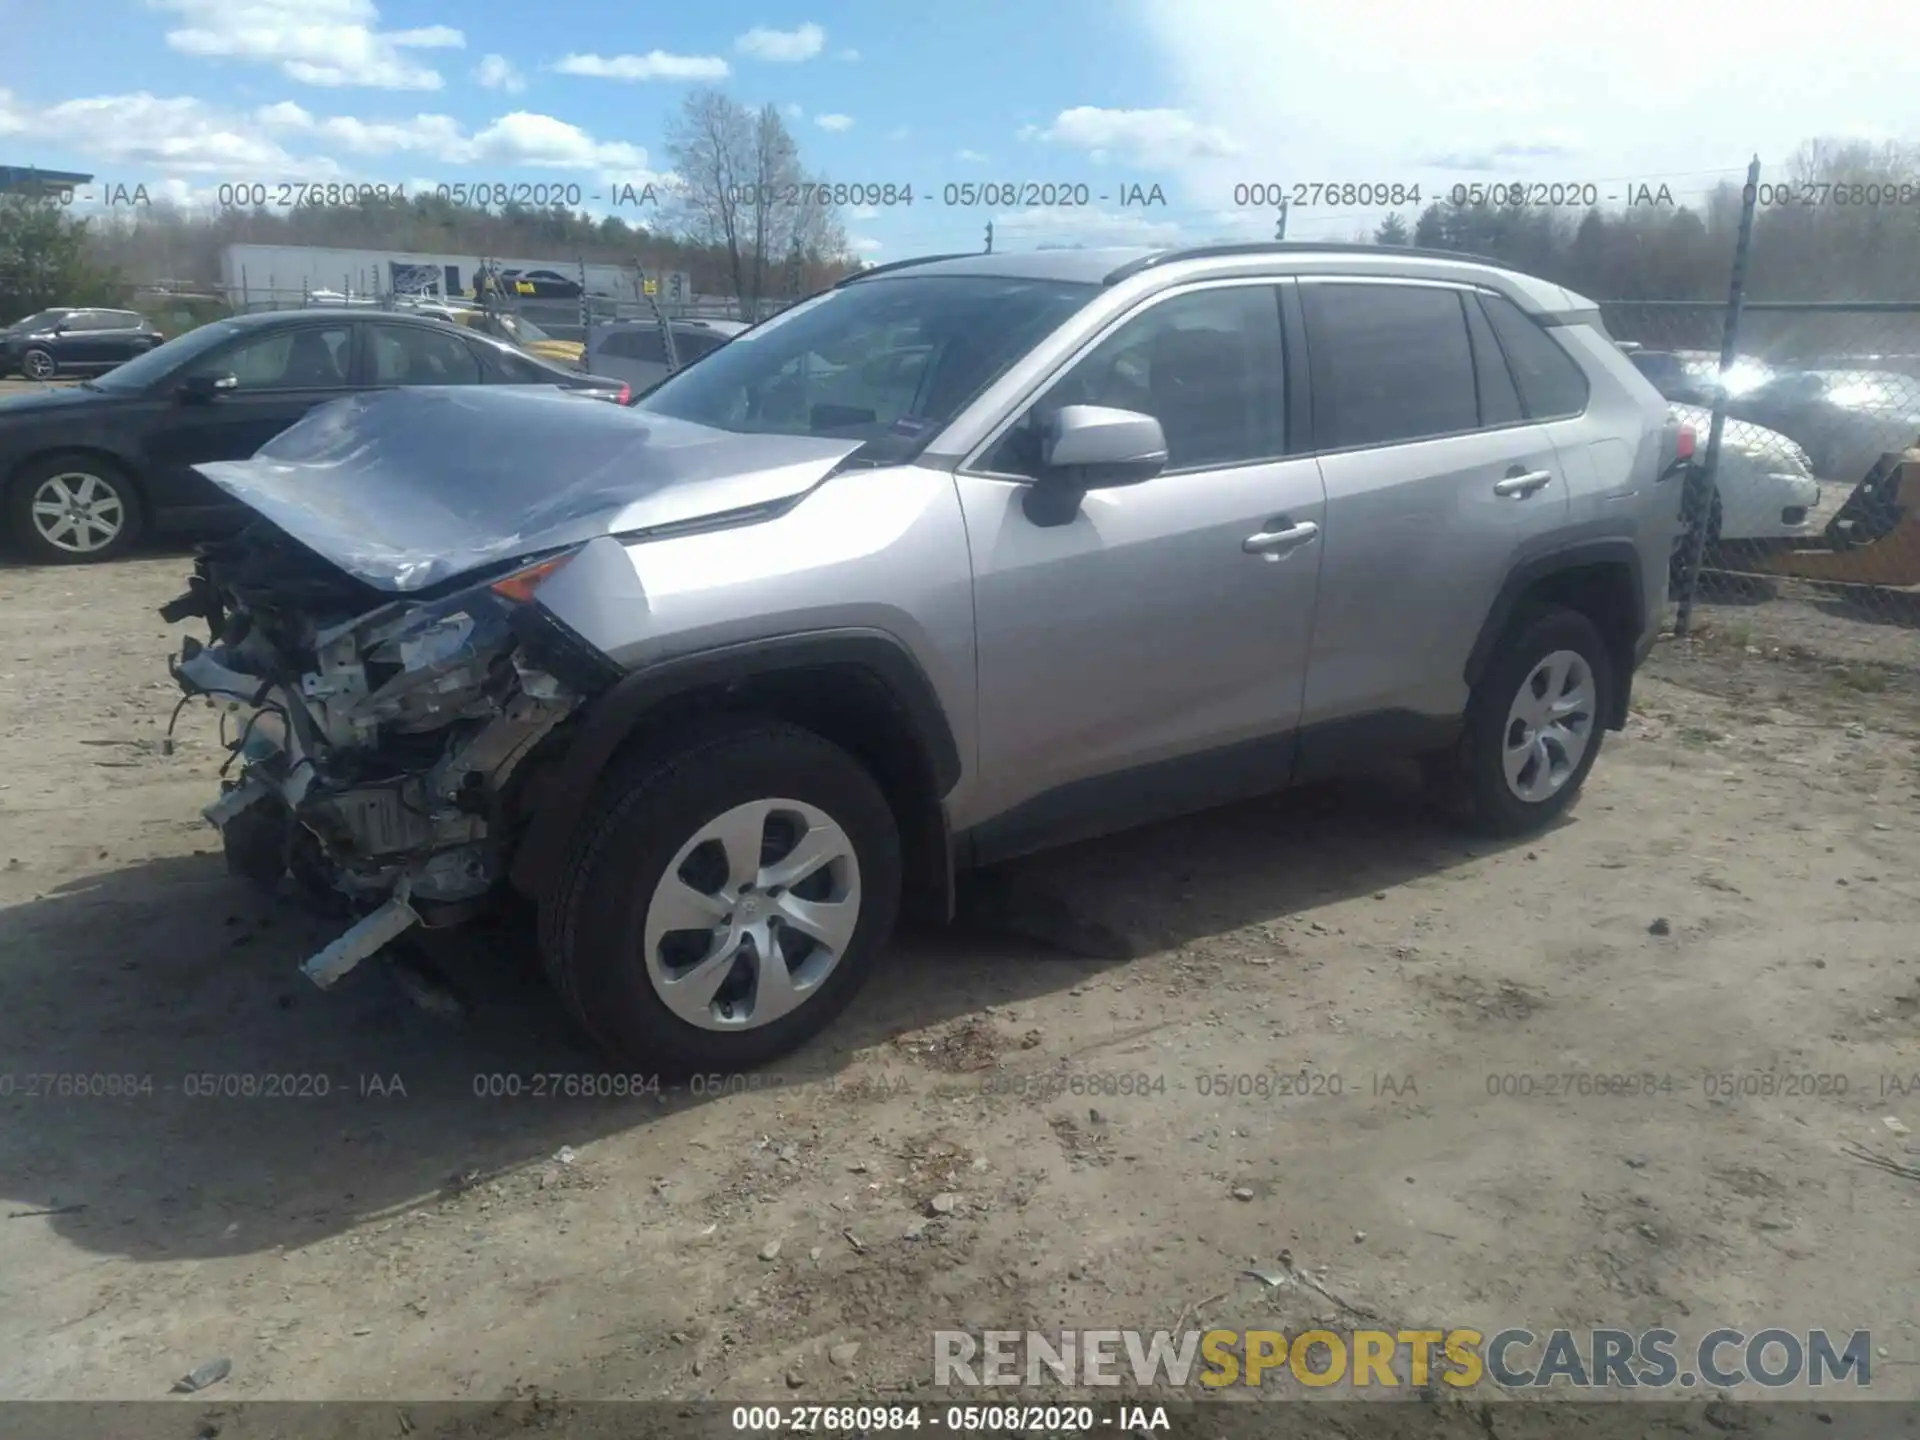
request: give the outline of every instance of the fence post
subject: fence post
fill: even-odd
[[[582,334],[582,350],[578,367],[583,373],[588,371],[593,326],[591,301],[588,290],[587,267],[584,258],[580,257],[578,261],[580,292],[580,310]]]
[[[1757,154],[1750,160],[1733,261],[1709,434],[1700,464],[1687,468],[1686,514],[1690,517],[1674,634],[1679,639],[1689,634],[1694,597],[1704,557],[1714,485],[1727,411],[1726,375],[1733,364],[1743,306],[1761,168]]]

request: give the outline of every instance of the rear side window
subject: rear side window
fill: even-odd
[[[718,348],[723,343],[722,338],[708,333],[694,333],[676,334],[675,341],[678,358],[684,363],[700,358]]]
[[[658,327],[635,327],[616,330],[606,340],[603,347],[604,353],[622,359],[645,363],[666,364],[666,355],[663,337]]]
[[[1538,421],[1576,416],[1586,409],[1589,391],[1587,379],[1580,367],[1545,330],[1503,297],[1483,294],[1479,300],[1501,345],[1528,419]]]
[[[1339,449],[1402,442],[1474,431],[1480,425],[1473,355],[1460,294],[1451,289],[1413,285],[1314,284],[1301,284],[1313,386],[1315,435],[1322,448]]]

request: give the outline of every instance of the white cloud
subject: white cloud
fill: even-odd
[[[877,218],[882,213],[878,208],[870,205],[861,205],[850,208],[848,212],[848,218],[856,222],[862,222]]]
[[[348,116],[317,118],[294,106],[281,105],[258,113],[268,127],[303,132],[355,155],[420,154],[454,167],[478,165],[617,172],[621,183],[660,184],[666,177],[649,169],[646,148],[624,142],[599,140],[579,127],[548,115],[517,110],[471,132],[454,118],[443,114],[422,114],[399,121],[368,121]]]
[[[739,53],[759,60],[784,63],[802,62],[818,56],[824,48],[827,32],[815,23],[804,23],[795,30],[781,31],[758,25],[736,38],[735,47]]]
[[[1859,100],[1884,63],[1861,35],[1886,35],[1885,11],[1873,0],[1829,0],[1815,26],[1793,9],[1699,0],[1679,19],[1669,0],[1625,0],[1585,13],[1578,27],[1542,24],[1540,10],[1519,0],[1486,0],[1464,31],[1456,13],[1406,0],[1343,0],[1342,4],[1276,6],[1268,0],[1128,0],[1125,9],[1162,68],[1162,94],[1201,123],[1232,135],[1244,149],[1239,157],[1196,156],[1178,167],[1181,186],[1195,204],[1226,206],[1234,184],[1256,182],[1421,183],[1428,200],[1453,180],[1489,170],[1517,178],[1594,182],[1669,179],[1677,198],[1696,202],[1721,178],[1735,182],[1756,150],[1776,176],[1799,144],[1860,113]],[[1632,104],[1620,104],[1619,77],[1645,67],[1649,37],[1711,37],[1712,64],[1687,67],[1688,83],[1635,85]],[[1876,120],[1897,135],[1920,137],[1920,95],[1909,86],[1881,90]],[[1344,233],[1355,207],[1341,207],[1326,222]]]
[[[858,62],[861,58],[861,52],[854,48],[846,48],[837,53],[836,59],[845,62]]]
[[[511,93],[519,93],[525,89],[525,80],[516,67],[504,56],[497,54],[487,54],[473,71],[473,79],[484,88],[501,90]]]
[[[727,60],[717,56],[678,55],[655,50],[644,55],[628,54],[605,56],[589,53],[567,55],[551,67],[557,72],[577,76],[628,81],[667,80],[709,80],[726,78],[731,72]]]
[[[883,242],[870,237],[850,237],[849,242],[853,249],[861,253],[872,253],[877,252],[885,248]]]
[[[47,138],[98,164],[145,167],[188,173],[327,179],[339,173],[334,161],[323,157],[303,157],[297,165],[282,146],[260,133],[260,127],[243,117],[228,115],[193,97],[160,98],[146,92],[72,99],[50,106],[24,106],[8,92],[0,90],[0,133]]]
[[[983,153],[970,149],[964,148],[956,152],[955,159],[967,163],[984,163],[988,161],[989,157]]]
[[[822,128],[831,132],[844,132],[853,128],[855,123],[852,117],[842,114],[823,114],[815,117],[815,123]]]
[[[787,118],[797,120],[804,118],[804,108],[797,103],[789,103],[781,108]]]
[[[461,31],[445,26],[383,31],[374,0],[147,0],[151,7],[180,15],[184,24],[167,32],[167,43],[176,52],[203,58],[226,58],[273,65],[287,78],[321,88],[354,86],[400,90],[438,90],[445,83],[437,70],[413,56],[413,51],[462,47],[465,42]]]
[[[908,139],[911,134],[909,127],[901,126],[890,131],[886,138],[892,142],[902,142]]]
[[[994,215],[996,249],[1025,248],[1065,242],[1092,245],[1164,246],[1184,243],[1191,237],[1180,221],[1152,218],[1139,212],[1121,212],[1091,208],[1033,208]]]
[[[1085,152],[1097,164],[1113,159],[1150,169],[1170,169],[1196,159],[1224,159],[1239,154],[1241,149],[1226,130],[1202,122],[1180,109],[1122,110],[1083,106],[1062,111],[1048,127],[1028,126],[1021,132],[1022,138],[1042,140]]]

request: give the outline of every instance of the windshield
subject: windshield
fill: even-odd
[[[120,364],[91,381],[97,388],[121,392],[144,390],[176,369],[244,331],[245,327],[233,321],[222,321],[200,327]]]
[[[47,309],[30,315],[19,320],[6,327],[8,332],[28,332],[52,325],[69,312],[64,309]]]
[[[863,460],[891,464],[911,457],[1023,354],[1100,291],[1092,285],[1020,278],[920,275],[867,280],[815,297],[744,333],[653,389],[633,408],[731,431],[861,439]]]

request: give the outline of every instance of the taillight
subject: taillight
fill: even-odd
[[[623,383],[619,390],[613,398],[615,404],[626,406],[631,402],[632,394],[630,385]]]
[[[1696,434],[1692,426],[1683,424],[1679,427],[1676,443],[1676,458],[1680,460],[1690,460],[1696,452]]]

